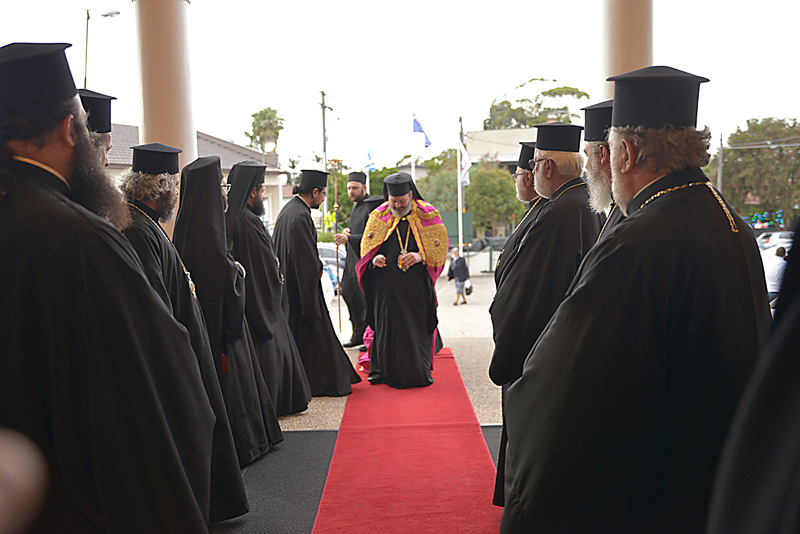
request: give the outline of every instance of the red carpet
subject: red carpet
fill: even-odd
[[[365,381],[354,386],[352,395],[348,398],[313,533],[318,534],[341,533],[436,533],[493,533],[499,530],[501,509],[491,505],[495,469],[451,351],[445,347],[435,358],[434,384],[428,387],[397,390],[384,385],[370,385]]]

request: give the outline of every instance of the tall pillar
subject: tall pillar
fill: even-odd
[[[181,168],[198,157],[196,129],[193,122],[188,35],[188,0],[135,0],[136,7],[142,98],[142,121],[140,131],[140,143],[157,142],[181,148],[180,161]],[[164,228],[171,236],[173,227],[171,223]]]
[[[652,0],[606,0],[606,77],[613,76],[652,65]],[[609,82],[605,85],[607,98],[613,98],[613,83]]]

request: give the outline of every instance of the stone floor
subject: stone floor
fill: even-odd
[[[480,256],[470,259],[470,271],[474,290],[466,305],[452,306],[455,296],[454,282],[448,282],[445,276],[440,277],[436,285],[440,305],[438,309],[439,327],[445,346],[452,349],[480,425],[501,424],[500,388],[492,383],[488,376],[488,368],[493,349],[492,327],[488,309],[495,292],[493,274],[480,271],[489,262]],[[280,422],[282,430],[338,430],[346,402],[346,397],[319,397],[313,399],[307,411],[300,414],[281,418]],[[339,305],[335,297],[329,304],[332,323],[342,341],[350,339],[351,328],[344,300]],[[358,350],[348,349],[347,353],[355,365],[358,355]],[[341,333],[339,329],[339,316],[341,308]]]

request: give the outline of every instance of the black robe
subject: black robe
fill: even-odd
[[[629,203],[629,217],[588,253],[567,295],[527,358],[522,377],[510,386],[505,402],[509,443],[506,453],[506,502],[500,532],[703,532],[714,474],[727,430],[770,323],[763,269],[751,228],[725,203],[725,211],[699,168],[690,168],[665,176],[644,189]]]
[[[361,382],[360,378],[353,367],[335,333],[325,301],[320,281],[322,267],[316,244],[316,231],[311,218],[309,207],[301,197],[295,196],[282,209],[277,217],[274,232],[274,239],[281,270],[284,276],[288,313],[287,318],[301,356],[313,396],[342,396],[352,393],[351,384]]]
[[[709,534],[766,532],[780,534],[794,533],[800,531],[800,477],[798,473],[800,462],[800,361],[797,354],[800,343],[800,252],[791,252],[778,299],[773,328],[762,357],[748,384],[729,432],[718,469],[710,507],[707,530]],[[795,232],[800,231],[800,225],[795,225]]]
[[[598,242],[605,237],[609,235],[614,227],[626,218],[615,201],[611,207],[609,214],[605,222],[597,239]]]
[[[262,371],[278,415],[282,416],[305,411],[311,399],[311,390],[300,355],[282,308],[283,283],[271,237],[262,222],[249,206],[245,206],[244,213],[239,221],[237,239],[234,245],[234,255],[245,267],[248,274],[245,282],[247,294],[246,305],[246,314]]]
[[[148,283],[135,252],[122,235],[106,221],[69,200],[67,185],[49,172],[24,162],[10,163],[16,184],[0,205],[0,347],[0,426],[17,430],[34,441],[46,458],[50,478],[47,499],[31,531],[40,532],[206,532],[214,416],[186,330],[175,320]]]
[[[503,386],[502,399],[503,406],[508,385],[520,376],[525,358],[564,296],[583,258],[595,243],[601,227],[602,216],[592,212],[588,202],[588,190],[581,178],[575,178],[560,186],[549,200],[543,199],[537,203],[512,237],[512,248],[507,244],[495,275],[497,290],[489,311],[492,319],[495,348],[488,373],[495,384]],[[507,435],[505,423],[502,430],[498,461],[498,467],[493,504],[503,506],[504,469]]]
[[[217,522],[245,514],[249,509],[226,409],[212,355],[205,323],[199,303],[185,271],[177,250],[157,222],[158,214],[142,202],[134,201],[129,209],[133,222],[123,233],[135,250],[143,266],[146,277],[173,315],[188,331],[208,397],[216,417],[211,468],[211,495],[210,522]]]
[[[408,220],[402,218],[395,229],[385,240],[376,253],[386,256],[387,266],[380,269],[370,263],[362,278],[367,309],[367,320],[375,332],[370,358],[369,379],[371,383],[385,383],[396,388],[427,386],[434,382],[431,375],[432,365],[433,338],[438,322],[436,293],[426,267],[421,261],[403,271],[397,266],[401,248],[398,235],[407,243],[407,252],[419,252],[414,233],[410,231]]]
[[[220,183],[222,176],[217,163],[194,170],[193,165],[208,158],[201,158],[183,169],[181,181],[181,203],[175,225],[174,242],[195,283],[197,296],[202,309],[236,448],[240,466],[244,466],[268,452],[271,446],[281,442],[283,438],[272,402],[257,361],[248,326],[245,320],[245,274],[228,251]],[[229,209],[243,209],[243,204],[237,207],[231,205]]]
[[[507,268],[513,258],[518,254],[520,241],[527,233],[530,228],[535,222],[542,210],[549,200],[543,196],[529,202],[526,212],[519,224],[514,230],[501,251],[496,262],[494,277],[495,277],[496,289],[505,277]]]
[[[356,265],[360,259],[361,241],[369,213],[385,201],[382,197],[366,195],[359,203],[355,204],[351,213],[349,224],[350,234],[347,244],[345,265],[341,283],[341,293],[348,307],[349,315],[352,326],[351,342],[361,344],[366,326],[366,305],[362,291],[359,285],[356,270]]]

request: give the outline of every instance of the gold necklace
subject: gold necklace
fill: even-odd
[[[155,225],[160,230],[170,243],[172,243],[169,237],[164,230],[162,226],[155,221],[145,212],[137,206],[129,202],[125,202],[127,204],[141,213]],[[188,270],[185,266],[178,254],[179,261],[187,279],[190,290],[194,298],[197,299],[195,285],[192,279]]]
[[[398,257],[398,268],[405,272],[408,268],[401,262],[400,258],[408,253],[407,249],[410,235],[411,225],[410,220],[409,222],[405,216],[401,220],[405,220],[408,222],[408,226],[406,235],[405,239],[405,243],[401,240],[399,226],[399,220],[396,228],[398,241],[401,248],[400,253]]]
[[[582,185],[586,185],[586,183],[585,182],[581,182],[577,184],[575,184],[567,188],[558,195],[558,197],[553,198],[550,200],[555,200],[561,196],[567,191],[575,187],[581,186]]]
[[[702,182],[695,182],[669,188],[656,193],[642,203],[639,208],[639,210],[653,200],[665,194],[678,190],[699,185],[706,185],[720,205],[728,220],[732,233],[738,233],[738,229],[727,207],[722,199],[714,188],[707,180]]]
[[[614,205],[602,227],[600,232],[596,241],[596,243],[599,242],[608,223],[611,218],[611,216],[618,207],[618,204],[614,204]]]

